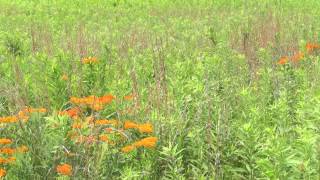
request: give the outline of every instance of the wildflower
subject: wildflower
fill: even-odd
[[[121,149],[122,152],[127,153],[133,151],[136,147],[132,145],[128,145],[130,146],[126,146]]]
[[[103,134],[99,136],[99,140],[103,142],[107,142],[108,144],[115,145],[115,143],[109,139],[108,135],[104,134]]]
[[[30,118],[29,117],[26,113],[27,112],[22,111],[19,111],[18,116],[18,118],[24,121],[26,121]]]
[[[125,97],[124,95],[124,100],[128,100],[128,101],[133,99],[133,95],[126,95]]]
[[[81,123],[73,123],[72,126],[73,129],[81,129],[83,127]]]
[[[138,128],[138,124],[135,123],[131,121],[125,121],[124,124],[124,129],[127,129]]]
[[[70,176],[72,175],[72,166],[68,164],[60,164],[62,165],[58,165],[56,168],[56,170],[59,174],[63,175]]]
[[[155,137],[149,137],[145,138],[141,140],[134,143],[134,146],[138,147],[142,147],[151,148],[155,147],[157,140],[157,138]]]
[[[79,114],[81,111],[79,108],[71,108],[71,109],[64,111],[59,112],[59,115],[66,115],[74,119],[77,119]]]
[[[88,58],[83,58],[82,61],[83,64],[89,64],[98,63],[98,61],[96,57],[86,57]]]
[[[69,79],[67,75],[65,74],[64,73],[61,77],[61,78],[63,81],[67,81]]]
[[[81,103],[81,98],[74,97],[70,97],[70,102],[75,103],[73,104],[77,104]]]
[[[6,175],[6,170],[1,168],[0,169],[0,177],[5,177]]]
[[[0,164],[4,164],[11,163],[17,160],[16,159],[15,157],[10,157],[6,159],[1,157],[0,158]]]
[[[138,129],[140,133],[152,133],[153,132],[153,128],[152,124],[148,123],[144,124],[138,125]]]
[[[296,53],[291,57],[291,59],[293,62],[297,62],[302,59],[304,58],[304,53],[300,52]]]
[[[23,145],[23,146],[17,148],[17,152],[22,153],[24,153],[28,151],[29,150],[28,147]]]
[[[15,157],[9,157],[6,161],[6,163],[11,163],[17,160],[16,159]]]
[[[15,116],[10,116],[8,117],[0,117],[0,123],[13,123],[18,121],[18,118]]]
[[[278,64],[282,65],[287,63],[289,59],[287,56],[283,56],[285,57],[281,57],[278,62]]]
[[[100,135],[99,138],[100,141],[108,142],[109,140],[108,136],[106,135]]]
[[[308,43],[307,42],[306,47],[308,53],[312,53],[315,49],[319,49],[320,47],[320,45],[318,44],[312,43]]]
[[[12,140],[6,138],[2,138],[1,140],[0,138],[0,144],[11,144],[12,142]]]
[[[104,96],[98,98],[98,100],[99,102],[104,104],[111,103],[114,98],[115,100],[115,97],[113,95],[109,94],[108,95],[104,95]]]
[[[103,105],[101,104],[95,104],[91,106],[91,110],[92,109],[95,111],[99,111],[103,110]]]
[[[1,150],[0,148],[0,153],[11,155],[14,153],[15,153],[15,149],[9,148],[2,148]]]

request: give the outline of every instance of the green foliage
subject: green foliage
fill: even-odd
[[[0,124],[0,136],[15,139],[11,146],[28,145],[28,153],[16,155],[16,164],[0,166],[7,170],[6,179],[197,179],[319,179],[320,175],[320,90],[320,78],[319,49],[309,54],[305,47],[308,42],[319,43],[319,13],[320,1],[274,0],[240,1],[210,0],[147,0],[98,0],[48,1],[40,0],[18,1],[0,0],[0,117],[13,115],[26,106],[45,107],[50,111],[46,114],[35,113],[26,124]],[[133,120],[140,122],[150,122],[155,125],[155,136],[160,139],[155,149],[140,149],[130,153],[121,153],[120,146],[98,143],[91,146],[79,145],[67,139],[72,123],[69,118],[56,115],[58,111],[71,108],[70,97],[101,96],[113,93],[117,100],[99,113],[85,108],[83,114],[106,119]],[[73,177],[59,176],[54,168],[61,163],[73,164]],[[304,57],[297,63],[291,62],[281,65],[276,62],[283,56],[291,56],[296,52],[304,52]],[[98,63],[85,64],[81,61],[89,56],[97,58]],[[127,136],[132,140],[142,136],[134,131],[128,131]],[[123,96],[134,93],[134,99],[130,102],[123,101]],[[66,152],[75,152],[77,156],[67,157]],[[88,136],[89,130],[78,131]],[[102,127],[97,133],[103,132]]]

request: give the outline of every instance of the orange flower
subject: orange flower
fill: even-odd
[[[124,100],[128,100],[128,101],[133,99],[134,96],[132,95],[126,95],[125,97],[124,95]]]
[[[74,119],[77,119],[79,114],[81,111],[79,108],[71,108],[71,109],[64,111],[59,112],[59,115],[66,115]]]
[[[146,123],[144,124],[138,125],[138,129],[140,133],[152,133],[153,132],[153,128],[152,124],[148,123]]]
[[[131,121],[125,121],[124,124],[124,129],[127,129],[138,128],[138,124],[135,123]]]
[[[0,117],[0,123],[13,123],[18,121],[18,118],[15,116],[9,116],[7,117]]]
[[[313,43],[308,43],[307,42],[306,47],[308,53],[312,53],[315,49],[319,49],[320,47],[320,45]]]
[[[29,150],[27,146],[20,146],[22,147],[18,147],[17,150],[19,153],[24,153],[28,151]]]
[[[285,57],[281,57],[278,62],[278,64],[282,65],[287,63],[289,59],[287,56],[283,56]]]
[[[5,177],[6,175],[6,170],[1,168],[0,169],[0,177]]]
[[[10,157],[7,159],[0,157],[0,164],[5,164],[14,162],[16,159],[15,157]]]
[[[108,142],[109,140],[108,136],[106,135],[100,135],[99,138],[100,141]]]
[[[20,119],[24,121],[28,121],[29,118],[30,117],[25,114],[27,113],[23,111],[19,111],[18,115],[19,119]]]
[[[86,57],[88,58],[83,58],[82,61],[83,64],[89,64],[98,63],[98,61],[96,57]]]
[[[70,176],[72,175],[72,166],[68,164],[60,164],[62,165],[58,165],[56,168],[56,170],[59,174],[63,175]]]
[[[293,62],[297,62],[302,59],[304,58],[304,53],[300,52],[296,53],[291,57],[291,59]]]
[[[92,96],[82,97],[84,98],[71,97],[69,101],[75,104],[82,105],[87,105],[92,109],[96,111],[99,111],[103,109],[103,105],[107,104],[112,102],[112,101],[115,97],[112,95],[107,95],[100,97],[95,96],[91,95]]]
[[[67,75],[65,74],[64,73],[61,77],[61,78],[63,81],[67,81],[69,79]]]
[[[135,146],[131,145],[127,146],[126,146],[121,149],[122,152],[127,153],[133,151],[135,148]]]
[[[0,144],[11,144],[12,142],[12,140],[4,138],[3,138],[1,139],[0,140]]]
[[[98,98],[98,100],[99,102],[104,104],[111,103],[114,98],[115,100],[115,97],[113,95],[109,94],[108,95],[104,95],[104,96]]]
[[[9,157],[6,161],[8,162],[6,163],[11,163],[17,160],[16,159],[15,157]]]
[[[70,97],[70,102],[75,103],[73,104],[77,104],[81,103],[81,99],[76,97]]]
[[[2,148],[1,150],[0,148],[0,153],[11,155],[14,153],[15,153],[15,149],[9,148]]]
[[[82,124],[80,123],[73,123],[72,126],[73,129],[81,129],[82,128]]]
[[[155,147],[157,140],[157,138],[155,137],[149,137],[145,138],[141,140],[134,143],[134,146],[138,147],[142,147],[151,148]]]

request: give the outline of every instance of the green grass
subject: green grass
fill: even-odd
[[[26,106],[47,108],[49,113],[32,115],[27,123],[1,124],[0,138],[11,137],[14,141],[9,147],[28,146],[28,153],[14,155],[17,159],[14,164],[1,165],[7,172],[7,179],[189,179],[320,179],[320,120],[319,50],[308,54],[305,48],[307,42],[319,43],[320,37],[320,0],[301,1],[297,0],[260,0],[254,1],[226,0],[147,0],[57,0],[53,1],[37,0],[0,0],[0,117],[15,115]],[[100,96],[112,93],[117,99],[99,113],[84,108],[82,116],[94,115],[98,119],[117,119],[122,123],[127,119],[140,123],[150,122],[155,126],[153,136],[159,138],[155,149],[142,148],[130,153],[121,153],[121,147],[147,136],[134,130],[124,131],[130,140],[113,146],[107,143],[77,144],[66,137],[73,123],[70,118],[57,116],[57,112],[74,106],[69,100],[71,96],[82,97],[92,95]],[[304,58],[297,63],[276,64],[282,56],[290,56],[299,51],[304,52]],[[56,166],[62,163],[70,163],[74,169],[71,177],[61,176],[56,171]],[[81,64],[81,59],[89,56],[97,57],[100,63],[89,65]],[[80,132],[85,135],[99,134],[103,128],[89,128]],[[122,97],[129,94],[136,94],[133,101],[123,101]],[[76,153],[75,157],[64,156],[66,150]],[[120,113],[126,108],[133,108],[133,113]],[[67,74],[68,80],[60,79]]]

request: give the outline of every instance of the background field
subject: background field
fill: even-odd
[[[319,43],[320,20],[320,0],[314,0],[133,0],[0,0],[0,117],[14,115],[26,106],[35,107],[44,107],[49,111],[45,114],[34,114],[26,125],[18,124],[1,124],[0,136],[14,139],[12,146],[26,145],[30,150],[24,154],[16,154],[16,163],[1,165],[7,172],[7,179],[215,179],[320,179],[320,78],[319,50],[307,54],[306,43]],[[100,112],[90,112],[84,115],[93,115],[101,119],[118,119],[121,123],[129,119],[138,123],[151,122],[155,128],[152,135],[158,138],[156,148],[147,148],[125,153],[120,150],[126,143],[113,145],[103,144],[77,145],[66,137],[70,129],[71,118],[57,116],[57,112],[68,109],[73,106],[69,101],[71,96],[82,97],[92,95],[100,96],[111,93],[118,99]],[[277,64],[282,56],[291,56],[300,51],[305,55],[297,63]],[[72,164],[73,169],[72,176],[63,176],[56,172],[56,166],[62,163]],[[90,56],[95,57],[100,61],[95,64],[83,64],[80,60]],[[130,130],[126,134],[130,139],[146,137]],[[134,95],[133,100],[128,102],[119,99],[130,94]],[[67,148],[75,153],[75,157],[63,156]]]

